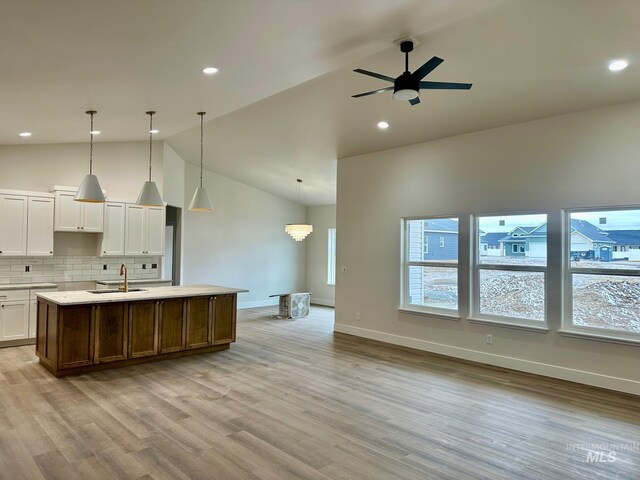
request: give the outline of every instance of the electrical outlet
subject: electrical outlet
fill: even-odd
[[[27,265],[25,267],[25,272],[30,272],[30,267],[31,266]]]
[[[153,269],[157,269],[157,264],[155,263],[153,263],[151,267]]]
[[[103,270],[107,270],[107,265],[105,264],[103,264]]]
[[[493,343],[493,336],[491,334],[487,334],[486,337],[486,344],[492,345]]]
[[[346,274],[347,272],[347,266],[341,266],[341,273]]]
[[[361,319],[361,315],[358,311],[358,313],[356,313],[356,317],[355,317],[357,321],[360,321]]]
[[[142,269],[146,269],[147,267],[147,265],[146,264],[142,264]]]

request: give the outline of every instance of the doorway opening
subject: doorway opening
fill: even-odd
[[[163,279],[172,280],[173,285],[180,285],[181,279],[181,221],[181,208],[168,205],[166,209],[165,242],[165,247],[164,256],[162,259],[162,267]]]

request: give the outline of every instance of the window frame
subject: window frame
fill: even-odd
[[[640,205],[625,206],[589,207],[566,209],[562,210],[563,229],[562,238],[562,316],[560,333],[571,335],[590,337],[594,339],[628,342],[640,342],[640,333],[628,332],[597,327],[574,325],[573,320],[573,275],[577,274],[592,275],[640,277],[640,269],[616,269],[594,268],[575,268],[571,266],[571,213],[634,210],[640,210]],[[621,249],[620,253],[624,253]]]
[[[337,261],[336,248],[337,243],[336,232],[336,227],[328,228],[328,237],[327,260],[327,286],[335,286],[336,280]]]
[[[408,230],[409,222],[418,220],[423,221],[442,219],[456,219],[460,225],[460,215],[425,215],[421,216],[402,217],[401,222],[401,263],[400,302],[399,310],[456,320],[460,320],[460,306],[461,302],[460,293],[460,264],[459,260],[461,244],[460,243],[460,233],[458,229],[458,250],[457,254],[458,258],[456,263],[433,261],[424,261],[424,253],[421,261],[409,261],[409,255],[408,251],[409,243],[409,234]],[[457,293],[457,309],[451,309],[422,305],[418,305],[410,303],[409,296],[409,271],[411,266],[442,268],[448,268],[455,269],[457,281],[456,287]],[[428,238],[423,229],[423,237]]]
[[[482,323],[535,330],[548,331],[549,307],[549,267],[548,263],[549,253],[549,236],[548,231],[546,236],[547,258],[546,266],[528,265],[511,265],[507,264],[499,265],[480,263],[480,230],[479,225],[481,217],[503,217],[527,215],[546,215],[547,227],[549,220],[549,211],[526,211],[524,212],[478,213],[472,215],[471,224],[471,258],[470,265],[472,282],[471,283],[471,299],[469,307],[470,316],[466,320],[478,323]],[[544,295],[543,309],[544,315],[543,320],[537,320],[481,313],[480,308],[480,270],[544,273],[544,283],[543,287]]]

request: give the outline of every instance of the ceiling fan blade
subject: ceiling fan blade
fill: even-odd
[[[358,68],[353,71],[359,73],[366,75],[383,80],[393,83],[395,82],[395,79],[384,75]]]
[[[412,76],[420,80],[421,80],[432,71],[441,64],[444,60],[438,57],[434,56],[414,72],[413,72]]]
[[[420,99],[421,98],[417,97],[411,100],[409,100],[409,102],[411,105],[415,105],[420,103]]]
[[[421,80],[420,85],[420,89],[444,89],[463,90],[467,90],[471,89],[472,85],[473,84],[467,83],[439,82],[422,81]]]
[[[391,87],[387,87],[380,89],[376,90],[358,94],[357,95],[353,95],[352,98],[357,98],[370,95],[384,92],[388,91],[393,90],[394,86],[389,86]]]

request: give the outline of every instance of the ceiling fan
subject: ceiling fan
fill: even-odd
[[[414,43],[410,40],[405,40],[400,43],[400,49],[405,55],[405,71],[395,79],[388,76],[358,68],[353,71],[392,83],[394,84],[391,86],[351,96],[357,98],[393,90],[393,97],[397,100],[407,100],[412,106],[420,103],[419,93],[421,89],[469,90],[473,84],[467,83],[437,82],[421,80],[425,77],[445,60],[435,56],[433,57],[412,73],[409,70],[409,52],[413,51]]]

